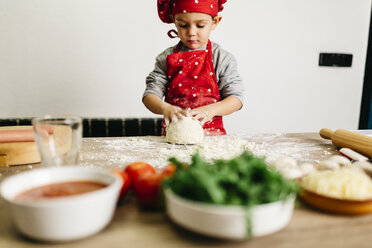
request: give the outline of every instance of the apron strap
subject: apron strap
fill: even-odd
[[[174,52],[172,53],[178,53],[180,50],[182,46],[182,42],[180,40],[179,42],[175,48]]]

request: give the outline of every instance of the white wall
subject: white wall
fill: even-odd
[[[0,118],[27,117],[50,113],[69,113],[89,117],[154,117],[141,103],[145,77],[153,68],[156,55],[177,42],[168,38],[165,33],[174,26],[161,23],[157,16],[155,0],[137,1],[106,0],[0,0]],[[246,101],[243,109],[225,118],[225,124],[229,133],[278,132],[289,132],[318,131],[321,127],[357,129],[359,117],[371,6],[371,0],[229,0],[222,13],[223,20],[211,38],[235,55],[239,63],[239,68],[246,85]],[[319,52],[353,53],[353,66],[349,68],[318,67]]]

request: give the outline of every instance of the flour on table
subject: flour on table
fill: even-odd
[[[193,119],[193,118],[189,117],[185,117],[176,121],[172,121],[167,128],[166,133],[166,138],[167,142],[175,144],[197,144],[201,143],[203,139],[204,133],[203,129],[199,121]]]
[[[288,137],[284,134],[232,135],[210,136],[204,136],[202,143],[191,145],[181,145],[171,144],[167,142],[165,136],[152,136],[109,138],[94,138],[84,139],[80,157],[81,165],[89,166],[93,165],[97,167],[108,168],[124,168],[127,164],[137,161],[143,161],[149,163],[159,170],[166,166],[170,157],[174,157],[183,162],[189,163],[193,154],[199,152],[202,157],[210,162],[217,159],[230,159],[239,155],[246,150],[257,156],[264,157],[268,163],[272,163],[279,158],[285,156],[289,156],[301,163],[306,162],[317,163],[312,158],[312,154],[320,154],[322,158],[326,156],[330,153],[320,147],[318,141],[309,141],[303,144],[298,144],[298,138],[294,137]]]

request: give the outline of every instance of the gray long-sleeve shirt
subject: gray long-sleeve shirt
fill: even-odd
[[[232,54],[223,49],[216,43],[212,42],[212,54],[214,67],[219,89],[222,99],[223,99],[229,96],[234,96],[238,98],[243,106],[244,100],[244,85],[237,69],[237,63]],[[157,56],[154,70],[146,77],[146,88],[143,97],[149,94],[156,94],[160,99],[164,98],[169,82],[166,71],[167,71],[166,60],[168,55],[173,53],[176,45],[165,50]],[[180,52],[191,51],[188,47],[182,45]],[[205,47],[199,49],[207,49]]]

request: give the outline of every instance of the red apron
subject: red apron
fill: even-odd
[[[212,58],[212,51],[211,42],[208,40],[207,50],[188,51],[179,53],[180,48],[182,44],[181,41],[176,47],[174,53],[167,56],[167,74],[170,81],[165,97],[165,101],[170,104],[178,106],[184,109],[192,109],[220,101],[221,97],[218,86],[214,69]],[[204,124],[203,127],[205,135],[224,135],[226,132],[223,126],[222,116],[215,116],[211,121]],[[165,128],[163,124],[162,134],[165,135]]]

